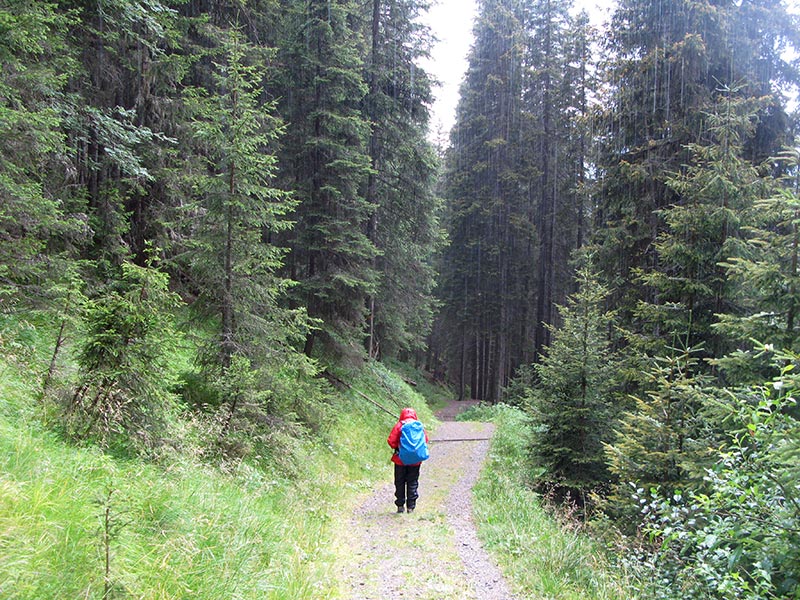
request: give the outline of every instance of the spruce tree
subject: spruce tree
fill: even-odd
[[[668,348],[669,353],[652,360],[646,374],[647,392],[633,397],[633,406],[622,415],[611,440],[606,447],[608,468],[616,480],[606,507],[627,526],[636,527],[639,520],[636,490],[648,490],[659,487],[666,496],[697,482],[707,459],[708,447],[704,440],[706,433],[702,413],[707,397],[705,392],[712,378],[698,373],[698,348]]]
[[[616,288],[623,323],[642,336],[635,342],[650,356],[659,355],[667,345],[703,346],[707,355],[726,351],[726,342],[710,329],[715,313],[735,310],[734,299],[718,263],[732,256],[738,223],[747,207],[754,165],[785,140],[786,130],[780,127],[782,109],[776,103],[780,54],[776,49],[788,39],[785,30],[761,11],[748,6],[670,1],[622,0],[614,14],[608,46],[613,56],[607,69],[610,93],[605,102],[600,157],[601,191],[595,226],[598,263],[610,280],[627,283]],[[757,100],[750,124],[719,123],[730,105]],[[745,13],[755,20],[745,27]],[[700,361],[697,366],[705,370],[707,363]]]
[[[430,328],[434,310],[433,290],[436,277],[431,257],[442,237],[439,224],[440,202],[433,194],[438,165],[431,145],[425,138],[428,121],[428,105],[432,102],[430,77],[417,63],[427,53],[429,32],[418,22],[425,5],[418,0],[373,0],[368,38],[371,42],[364,70],[369,92],[364,99],[364,115],[370,121],[369,153],[372,168],[368,176],[365,193],[367,201],[376,206],[368,224],[367,235],[379,251],[373,265],[380,275],[376,293],[368,297],[369,318],[367,348],[370,356],[401,355],[409,358],[423,349]]]
[[[715,329],[737,344],[737,349],[716,361],[729,382],[741,384],[756,384],[765,378],[769,371],[770,353],[764,353],[762,345],[796,353],[798,342],[798,311],[800,307],[800,274],[798,264],[800,202],[798,178],[800,160],[796,150],[787,150],[775,158],[785,166],[787,174],[766,190],[763,197],[754,201],[752,210],[743,224],[743,239],[738,251],[722,264],[736,292],[738,310],[721,313]]]
[[[75,269],[74,260],[86,242],[84,208],[81,201],[70,193],[68,169],[64,169],[64,158],[69,152],[67,139],[64,133],[71,108],[65,93],[70,79],[79,71],[75,49],[68,42],[69,16],[52,4],[17,0],[2,3],[0,10],[0,65],[0,165],[0,274],[6,299],[13,301],[25,300],[26,306],[48,304],[50,282],[56,282],[65,270]]]
[[[537,251],[535,261],[535,305],[533,337],[534,356],[539,357],[549,343],[551,325],[555,324],[555,303],[564,301],[572,273],[568,265],[570,254],[576,249],[574,229],[581,218],[577,191],[585,169],[582,157],[575,147],[581,131],[574,126],[575,117],[585,110],[585,91],[574,69],[585,67],[585,58],[575,48],[586,44],[585,31],[570,17],[571,1],[541,0],[529,3],[525,48],[526,60],[523,98],[525,118],[523,130],[523,146],[525,150],[521,159],[531,177],[531,192],[534,202],[534,221],[537,237]]]
[[[293,296],[296,304],[307,307],[310,316],[321,321],[322,326],[307,335],[304,350],[309,357],[313,353],[315,340],[322,335],[326,349],[360,353],[364,337],[367,297],[376,292],[377,276],[373,264],[377,250],[366,234],[366,228],[376,208],[365,198],[364,191],[371,168],[367,145],[369,126],[361,110],[368,88],[363,79],[362,47],[364,42],[356,4],[351,0],[290,0],[285,3],[279,59],[284,66],[281,75],[284,98],[279,110],[288,123],[281,163],[285,186],[293,190],[299,203],[287,264],[288,275],[298,283]]]
[[[180,298],[169,290],[169,277],[152,259],[144,268],[129,262],[123,263],[118,278],[83,305],[83,334],[77,345],[77,363],[80,369],[65,408],[67,431],[77,438],[92,438],[104,445],[117,443],[124,447],[132,443],[135,450],[147,452],[169,437],[168,426],[175,409],[174,382],[170,361],[180,339],[173,323],[173,313],[180,304]]]
[[[655,244],[659,269],[643,272],[639,280],[654,292],[654,301],[640,303],[636,313],[642,322],[650,323],[663,339],[679,339],[690,346],[702,346],[705,356],[722,356],[729,348],[729,342],[712,327],[720,313],[735,314],[739,312],[735,294],[721,265],[741,250],[741,226],[750,218],[755,201],[765,193],[764,181],[755,167],[743,158],[744,145],[753,135],[758,103],[736,99],[736,90],[727,90],[713,111],[705,114],[706,128],[702,141],[688,146],[691,163],[665,180],[668,186],[682,201],[664,208],[657,214],[664,224]],[[657,351],[658,343],[654,340],[653,350]]]
[[[600,161],[602,202],[597,213],[596,242],[599,247],[598,262],[611,278],[632,283],[634,270],[648,272],[657,267],[654,242],[662,227],[658,211],[672,204],[680,204],[680,199],[666,184],[666,179],[689,160],[686,145],[696,141],[702,126],[700,111],[707,107],[715,83],[707,70],[712,67],[710,54],[718,49],[704,44],[704,31],[718,39],[720,24],[710,18],[708,11],[693,11],[689,3],[682,0],[655,2],[651,0],[622,0],[614,14],[606,45],[612,57],[605,71],[611,90],[604,102]],[[631,312],[639,301],[656,302],[657,296],[639,281],[636,285],[617,286],[617,301],[625,311]]]
[[[292,314],[278,306],[288,283],[277,275],[286,251],[270,242],[270,236],[292,227],[287,215],[295,204],[288,194],[273,185],[277,167],[277,142],[283,129],[273,103],[263,101],[264,71],[258,54],[235,27],[229,31],[214,66],[215,87],[211,90],[188,89],[185,97],[195,116],[193,123],[196,169],[188,179],[196,203],[186,208],[185,230],[187,247],[184,255],[200,305],[219,320],[219,330],[214,342],[216,361],[224,369],[230,367],[233,355],[242,355],[256,364],[271,352],[278,351],[302,332],[293,322]]]
[[[585,239],[586,148],[588,32],[585,17],[571,18],[569,1],[516,2],[507,0],[483,3],[475,29],[476,42],[471,53],[446,164],[444,194],[449,202],[447,209],[450,244],[442,256],[442,311],[433,340],[434,350],[445,362],[453,380],[459,381],[460,397],[469,388],[473,397],[497,401],[517,368],[539,359],[555,320],[554,303],[565,300],[573,281],[567,258]]]
[[[70,148],[73,183],[85,196],[93,239],[87,255],[97,262],[99,279],[115,277],[118,267],[134,252],[141,264],[145,259],[144,250],[147,235],[155,237],[154,231],[139,221],[139,229],[132,238],[131,214],[136,220],[145,216],[150,198],[146,190],[155,189],[162,165],[160,157],[171,150],[174,140],[165,136],[162,129],[164,122],[155,117],[164,107],[175,103],[183,67],[167,59],[167,51],[178,38],[176,22],[177,13],[165,2],[157,0],[144,4],[130,0],[108,0],[102,3],[77,3],[72,14],[71,40],[79,54],[80,68],[70,79],[66,90],[73,105],[65,122]],[[163,90],[168,99],[156,93],[163,74],[166,79]],[[155,69],[159,60],[173,68]]]
[[[604,444],[610,441],[617,415],[614,391],[615,357],[611,347],[611,334],[615,315],[605,309],[605,300],[609,293],[589,266],[582,266],[576,276],[578,291],[569,297],[567,305],[559,307],[561,327],[552,329],[553,340],[541,362],[533,366],[540,382],[533,389],[530,399],[536,428],[533,455],[543,471],[540,480],[544,488],[553,488],[566,499],[585,502],[587,494],[607,487],[610,477],[605,465]]]

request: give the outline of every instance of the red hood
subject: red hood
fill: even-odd
[[[412,408],[403,408],[400,414],[400,421],[404,421],[409,419],[414,420],[418,419],[416,411]]]

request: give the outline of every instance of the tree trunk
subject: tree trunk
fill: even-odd
[[[368,109],[371,113],[375,112],[374,101],[378,92],[379,72],[381,66],[379,56],[379,46],[381,0],[373,0],[371,36],[371,61],[369,77],[369,98]],[[372,168],[368,176],[366,194],[366,201],[377,207],[376,178],[380,163],[380,154],[378,140],[378,128],[375,122],[377,115],[368,114],[373,123],[369,141],[370,164]],[[375,358],[378,353],[377,342],[375,338],[375,297],[372,293],[367,300],[369,308],[369,317],[367,348],[369,358]],[[368,238],[377,245],[378,213],[375,209],[369,219],[368,230]],[[373,268],[377,269],[378,256],[373,259]]]
[[[230,196],[226,212],[226,234],[224,264],[224,290],[221,309],[222,325],[222,337],[221,360],[222,366],[226,369],[230,366],[234,343],[233,292],[233,230],[234,226],[233,203],[233,197],[235,189],[235,163],[230,163],[229,192]]]

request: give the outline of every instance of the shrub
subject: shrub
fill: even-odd
[[[714,466],[706,470],[703,489],[667,496],[654,489],[646,496],[644,490],[638,490],[646,522],[646,532],[659,544],[653,562],[660,575],[658,587],[650,594],[655,598],[678,598],[751,599],[796,598],[800,588],[800,491],[797,457],[800,452],[800,428],[793,414],[797,406],[792,382],[787,376],[797,362],[797,355],[783,354],[777,358],[785,365],[781,377],[768,386],[731,393],[728,402],[716,406],[729,429]]]

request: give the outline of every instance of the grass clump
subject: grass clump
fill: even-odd
[[[407,364],[395,360],[387,359],[386,364],[391,372],[400,375],[405,383],[412,387],[415,392],[421,397],[423,397],[433,412],[445,407],[454,397],[453,391],[442,382],[436,379],[429,373],[424,373]]]
[[[522,410],[503,405],[477,407],[461,417],[470,420],[493,421],[497,427],[486,466],[474,490],[476,519],[479,535],[486,546],[494,555],[519,595],[526,598],[546,598],[550,600],[599,600],[632,599],[625,573],[614,572],[606,557],[604,548],[584,533],[576,523],[558,519],[544,507],[541,496],[532,491],[528,485],[531,469],[529,458],[532,431],[528,418]]]

